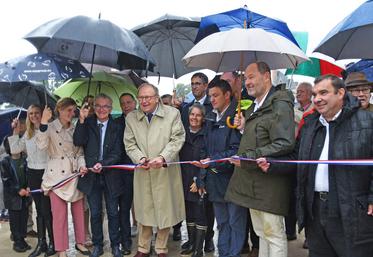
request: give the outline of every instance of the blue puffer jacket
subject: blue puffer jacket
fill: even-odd
[[[212,112],[208,113],[206,117],[206,138],[205,136],[207,151],[207,156],[212,159],[217,159],[229,157],[237,154],[241,136],[240,132],[235,129],[230,129],[226,124],[226,120],[227,116],[234,118],[235,112],[237,105],[237,101],[232,101],[226,112],[220,120],[216,123],[216,114]],[[223,162],[221,163],[211,163],[206,172],[206,189],[208,193],[210,202],[225,202],[224,197],[225,193],[234,169],[233,165],[227,162]]]

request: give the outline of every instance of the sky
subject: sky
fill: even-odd
[[[242,7],[246,4],[250,10],[267,16],[285,21],[291,31],[302,31],[309,32],[308,55],[322,58],[331,61],[328,57],[311,52],[334,26],[365,1],[361,0],[248,0],[155,0],[118,1],[112,0],[66,0],[62,1],[50,0],[13,0],[11,1],[2,1],[1,6],[0,24],[2,25],[0,47],[0,62],[19,56],[35,53],[36,49],[28,42],[22,38],[29,32],[40,25],[52,19],[81,15],[96,17],[101,13],[101,18],[109,20],[124,28],[129,29],[157,18],[167,13],[182,16],[205,16]],[[159,86],[161,94],[172,92],[173,80],[162,78]],[[175,82],[187,83],[191,79],[189,74],[182,77]],[[212,78],[215,74],[209,71],[208,76]],[[342,66],[344,62],[336,62]]]

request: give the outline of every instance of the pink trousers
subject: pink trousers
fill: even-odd
[[[54,193],[50,191],[49,197],[50,195],[51,206],[53,218],[53,232],[55,247],[55,251],[60,252],[69,249],[68,230],[68,202],[62,199]],[[78,201],[71,203],[71,210],[73,221],[74,226],[75,240],[76,244],[85,244],[85,237],[84,214],[84,204],[83,199],[78,200]]]

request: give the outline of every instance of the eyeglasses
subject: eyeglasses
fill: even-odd
[[[357,94],[361,92],[364,94],[365,94],[369,93],[371,89],[369,87],[367,88],[363,88],[349,89],[349,92],[352,94]]]
[[[191,84],[192,88],[194,86],[199,86],[203,84],[200,82],[192,82]]]
[[[112,108],[112,106],[110,105],[94,105],[94,108],[97,109],[103,109],[108,110]]]
[[[157,96],[155,95],[151,96],[138,96],[137,98],[139,102],[149,101],[153,98]]]

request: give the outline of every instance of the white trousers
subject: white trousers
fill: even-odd
[[[287,239],[285,230],[284,217],[266,212],[250,209],[250,212],[254,230],[260,239],[259,246],[259,257],[287,257]]]

